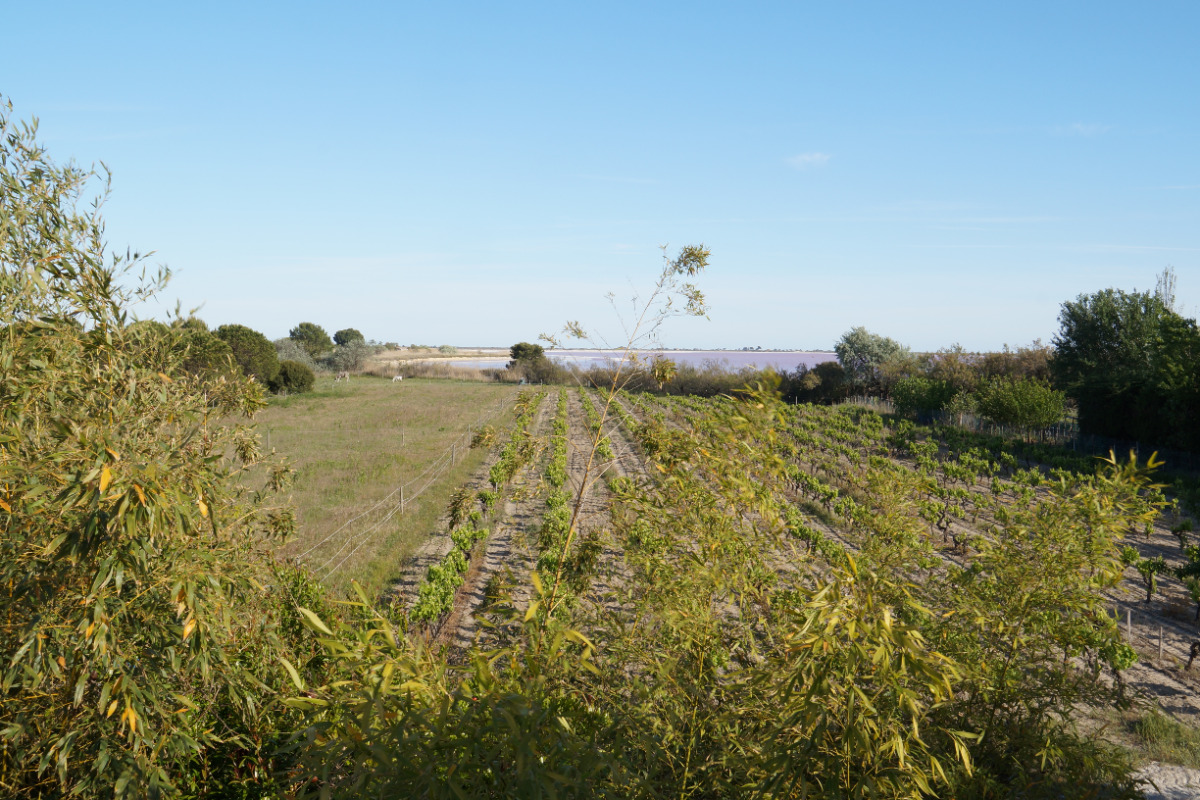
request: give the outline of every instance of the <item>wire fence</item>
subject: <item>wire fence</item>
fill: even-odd
[[[330,543],[339,545],[335,551],[316,564],[319,555],[308,565],[320,579],[327,580],[337,573],[352,557],[384,531],[388,522],[403,514],[408,506],[428,490],[457,463],[460,454],[468,450],[475,433],[489,421],[497,416],[512,402],[512,398],[504,398],[488,406],[482,414],[433,461],[419,474],[401,483],[381,498],[354,515],[294,558],[298,561],[305,561],[317,551]],[[380,515],[360,530],[353,530],[355,523]],[[330,432],[345,432],[345,429],[330,429]]]

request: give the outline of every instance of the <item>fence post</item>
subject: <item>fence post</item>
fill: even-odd
[[[1163,658],[1163,638],[1164,634],[1162,625],[1159,625],[1158,653],[1158,660],[1161,662]]]
[[[404,495],[404,489],[402,485],[400,488],[400,510],[403,515],[405,502]]]
[[[1132,614],[1131,609],[1127,609],[1127,622],[1126,626],[1127,632],[1127,637],[1131,643],[1132,641],[1132,621],[1131,623]]]

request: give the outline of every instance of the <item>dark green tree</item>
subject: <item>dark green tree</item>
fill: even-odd
[[[279,372],[270,386],[271,390],[278,393],[295,394],[303,393],[311,390],[315,382],[315,374],[309,367],[302,363],[285,359],[280,364]]]
[[[544,349],[541,345],[524,342],[520,342],[510,347],[510,357],[512,360],[508,366],[512,369],[517,363],[524,362],[535,362],[545,357]]]
[[[216,336],[229,345],[235,361],[247,376],[253,376],[262,386],[268,386],[279,372],[279,362],[274,346],[264,335],[245,326],[236,324],[221,325],[215,332]]]
[[[802,365],[793,373],[787,376],[782,387],[784,397],[790,402],[829,404],[845,399],[848,394],[844,368],[836,361],[826,361],[810,369]]]
[[[343,346],[347,345],[354,341],[365,342],[365,338],[361,332],[352,328],[348,328],[337,331],[334,335],[333,340],[336,345]]]
[[[302,322],[289,332],[289,337],[303,347],[309,354],[314,359],[333,348],[334,344],[324,329],[315,323],[307,322]]]
[[[1151,380],[1140,395],[1138,405],[1138,438],[1182,449],[1200,451],[1200,332],[1194,319],[1186,319],[1173,312],[1162,321],[1159,343],[1151,360]]]
[[[188,330],[200,330],[206,332],[210,331],[206,321],[194,316],[189,317],[176,320],[172,325],[173,328]]]
[[[1194,410],[1200,390],[1197,356],[1200,351],[1200,337],[1195,320],[1183,318],[1172,310],[1161,293],[1127,292],[1111,288],[1064,303],[1059,318],[1061,329],[1054,339],[1055,352],[1051,365],[1056,384],[1078,405],[1080,428],[1083,432],[1190,448],[1200,446]]]
[[[957,393],[954,384],[947,380],[937,380],[920,377],[901,378],[893,387],[891,393],[891,399],[896,412],[903,414],[911,413],[926,414],[942,411]]]
[[[1044,429],[1062,420],[1065,414],[1065,394],[1035,380],[1000,378],[992,381],[980,388],[976,396],[977,411],[980,415],[998,424],[1009,425],[1032,431]]]
[[[233,351],[227,342],[205,329],[194,327],[184,327],[176,332],[175,347],[181,356],[179,367],[188,373],[197,374],[202,372],[227,373],[237,371],[236,362],[233,358]]]

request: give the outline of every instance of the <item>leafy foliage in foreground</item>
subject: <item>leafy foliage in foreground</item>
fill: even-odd
[[[263,791],[273,783],[275,740],[283,718],[268,698],[283,676],[276,657],[300,640],[278,624],[287,593],[267,593],[264,584],[291,580],[273,570],[258,547],[292,528],[291,513],[270,500],[287,475],[284,469],[266,469],[261,491],[244,490],[242,476],[259,458],[257,441],[249,429],[214,424],[222,416],[247,417],[263,404],[259,385],[207,371],[192,375],[186,348],[163,326],[132,325],[123,310],[132,299],[152,292],[162,281],[124,291],[121,280],[138,261],[107,257],[98,207],[82,212],[79,198],[92,175],[73,166],[57,167],[36,143],[34,127],[15,124],[0,110],[0,441],[0,792],[6,796],[152,797],[182,792]]]

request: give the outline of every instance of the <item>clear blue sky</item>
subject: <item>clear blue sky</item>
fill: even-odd
[[[276,339],[303,320],[401,343],[509,345],[575,319],[603,331],[614,327],[604,294],[647,286],[660,267],[658,246],[704,242],[714,255],[701,284],[711,303],[711,321],[676,320],[663,334],[668,346],[827,348],[857,324],[925,351],[958,342],[973,350],[1050,338],[1061,302],[1102,288],[1151,289],[1164,266],[1176,268],[1182,310],[1194,317],[1200,301],[1200,3],[654,3],[59,3],[50,1],[7,6],[0,92],[13,101],[15,118],[40,117],[42,138],[57,158],[107,162],[115,176],[107,213],[111,244],[151,250],[177,273],[162,304],[142,313],[163,317],[178,299],[212,324],[242,322]]]

